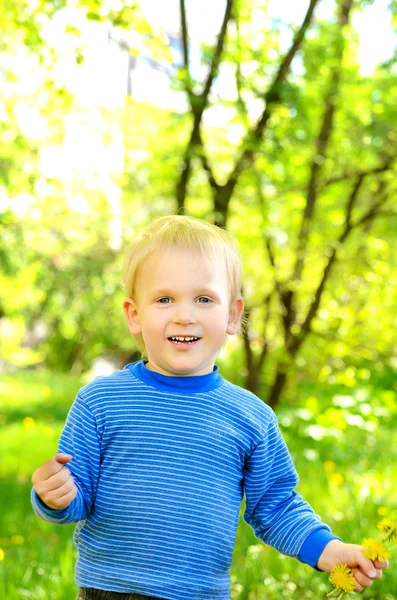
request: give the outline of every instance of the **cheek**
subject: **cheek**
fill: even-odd
[[[169,311],[154,311],[156,310],[150,311],[150,310],[146,312],[143,322],[143,326],[149,331],[156,331],[161,330],[168,321],[170,317],[170,312],[168,315],[165,313]]]
[[[228,315],[223,309],[218,311],[213,311],[211,315],[208,316],[208,319],[206,319],[207,324],[207,328],[215,333],[215,332],[220,336],[224,330],[225,331],[227,327],[228,321]]]

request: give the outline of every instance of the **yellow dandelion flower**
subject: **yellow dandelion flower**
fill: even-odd
[[[383,534],[383,538],[386,540],[392,540],[396,542],[397,542],[397,524],[394,522],[388,519],[384,518],[383,520],[378,523],[377,527],[381,530]]]
[[[29,417],[25,417],[22,422],[25,429],[28,430],[33,429],[31,428],[35,427],[35,421],[33,418]]]
[[[341,474],[337,473],[332,473],[330,478],[332,483],[335,485],[340,485],[344,482],[344,478]]]
[[[19,544],[17,545],[23,544],[25,540],[23,536],[19,535],[16,535],[11,537],[11,544]]]
[[[334,471],[336,468],[336,463],[330,460],[328,460],[323,463],[323,464],[325,471],[330,472]]]
[[[335,564],[331,571],[329,580],[333,584],[335,589],[328,596],[334,595],[338,593],[342,592],[341,597],[345,591],[347,593],[354,591],[356,585],[356,581],[350,568],[345,564]]]
[[[2,561],[3,560],[5,555],[4,551],[0,548],[0,561]]]
[[[382,561],[386,560],[389,556],[389,552],[388,552],[386,547],[383,543],[373,539],[369,538],[370,539],[364,539],[363,543],[364,551],[364,555],[367,559],[372,560],[376,560]]]

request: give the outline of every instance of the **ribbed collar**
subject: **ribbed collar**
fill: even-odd
[[[126,365],[125,369],[128,369],[136,378],[159,390],[173,393],[199,393],[213,390],[221,386],[225,382],[219,372],[219,367],[215,365],[212,373],[203,375],[182,377],[172,376],[167,376],[148,369],[144,366],[149,360],[142,360]]]

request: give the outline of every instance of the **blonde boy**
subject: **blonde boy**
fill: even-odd
[[[124,268],[125,296],[123,307],[128,326],[145,358],[107,376],[96,378],[78,392],[59,442],[59,453],[33,473],[32,503],[37,516],[56,524],[78,522],[74,539],[79,552],[75,576],[80,598],[91,600],[161,598],[169,600],[228,600],[230,596],[230,568],[240,505],[244,494],[247,502],[244,518],[261,540],[315,568],[329,572],[338,561],[352,566],[358,592],[380,577],[387,564],[365,560],[360,546],[345,543],[335,536],[294,489],[299,479],[279,430],[275,414],[261,399],[224,379],[214,361],[228,337],[239,331],[244,305],[240,292],[241,261],[236,241],[229,233],[198,219],[182,216],[170,216],[157,219],[135,238],[126,253]]]

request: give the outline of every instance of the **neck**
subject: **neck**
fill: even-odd
[[[157,389],[163,391],[186,394],[187,393],[199,393],[213,390],[223,385],[224,381],[222,377],[219,373],[219,367],[215,365],[212,372],[202,375],[169,376],[150,369],[147,360],[142,360],[127,365],[126,367],[136,378]]]

